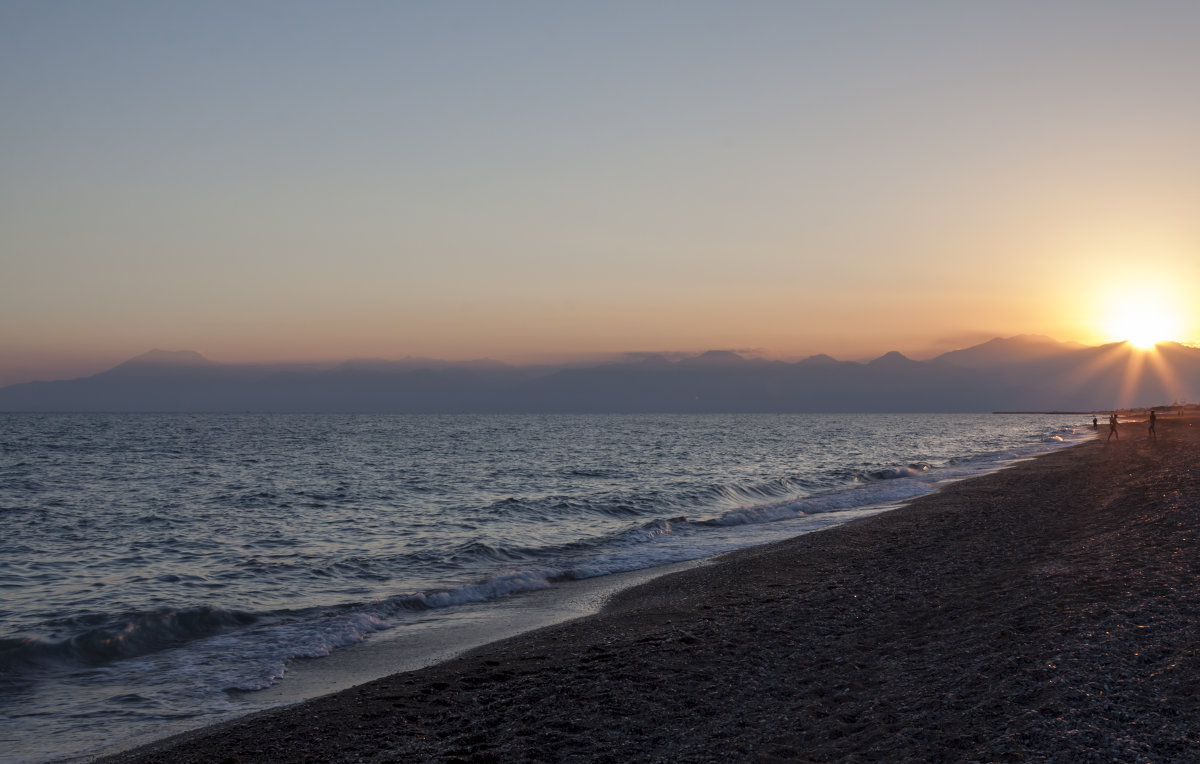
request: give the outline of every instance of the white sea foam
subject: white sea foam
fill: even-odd
[[[418,602],[428,607],[438,608],[488,600],[516,593],[547,588],[550,584],[546,573],[538,570],[526,570],[513,573],[507,573],[485,581],[448,591],[419,594],[404,599],[405,602]]]

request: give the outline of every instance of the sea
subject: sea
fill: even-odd
[[[697,564],[726,551],[777,541],[891,509],[942,486],[1093,437],[1089,421],[1070,415],[608,415],[0,414],[0,759],[16,762],[77,760],[445,658],[461,649],[597,609],[610,592],[666,570]]]

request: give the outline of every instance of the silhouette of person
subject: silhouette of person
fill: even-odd
[[[1092,425],[1094,430],[1097,429],[1098,425],[1098,421],[1097,417],[1094,416],[1092,421]]]
[[[1117,415],[1114,411],[1109,418],[1109,425],[1110,429],[1106,443],[1115,436],[1119,441],[1119,434],[1117,430]]]
[[[1157,440],[1156,429],[1156,414],[1155,410],[1151,410],[1149,417],[1149,432],[1148,437],[1153,440]]]

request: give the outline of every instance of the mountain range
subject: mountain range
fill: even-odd
[[[1200,348],[1165,342],[1145,353],[1124,342],[1090,347],[1032,334],[990,341],[919,362],[894,351],[867,362],[840,361],[823,354],[792,362],[759,359],[719,350],[683,357],[639,353],[620,362],[550,366],[517,366],[489,360],[454,362],[423,358],[350,360],[334,366],[220,364],[192,351],[151,351],[101,373],[73,380],[23,383],[0,388],[0,411],[245,412],[577,413],[898,412],[1093,411],[1200,400]]]

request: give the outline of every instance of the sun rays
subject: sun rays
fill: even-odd
[[[1063,380],[1066,389],[1078,390],[1114,371],[1119,372],[1119,383],[1112,391],[1113,408],[1168,404],[1186,395],[1186,386],[1171,359],[1172,350],[1179,347],[1175,342],[1149,342],[1148,347],[1141,347],[1131,339],[1100,347],[1090,360],[1080,366]],[[1151,391],[1162,400],[1142,400]]]

